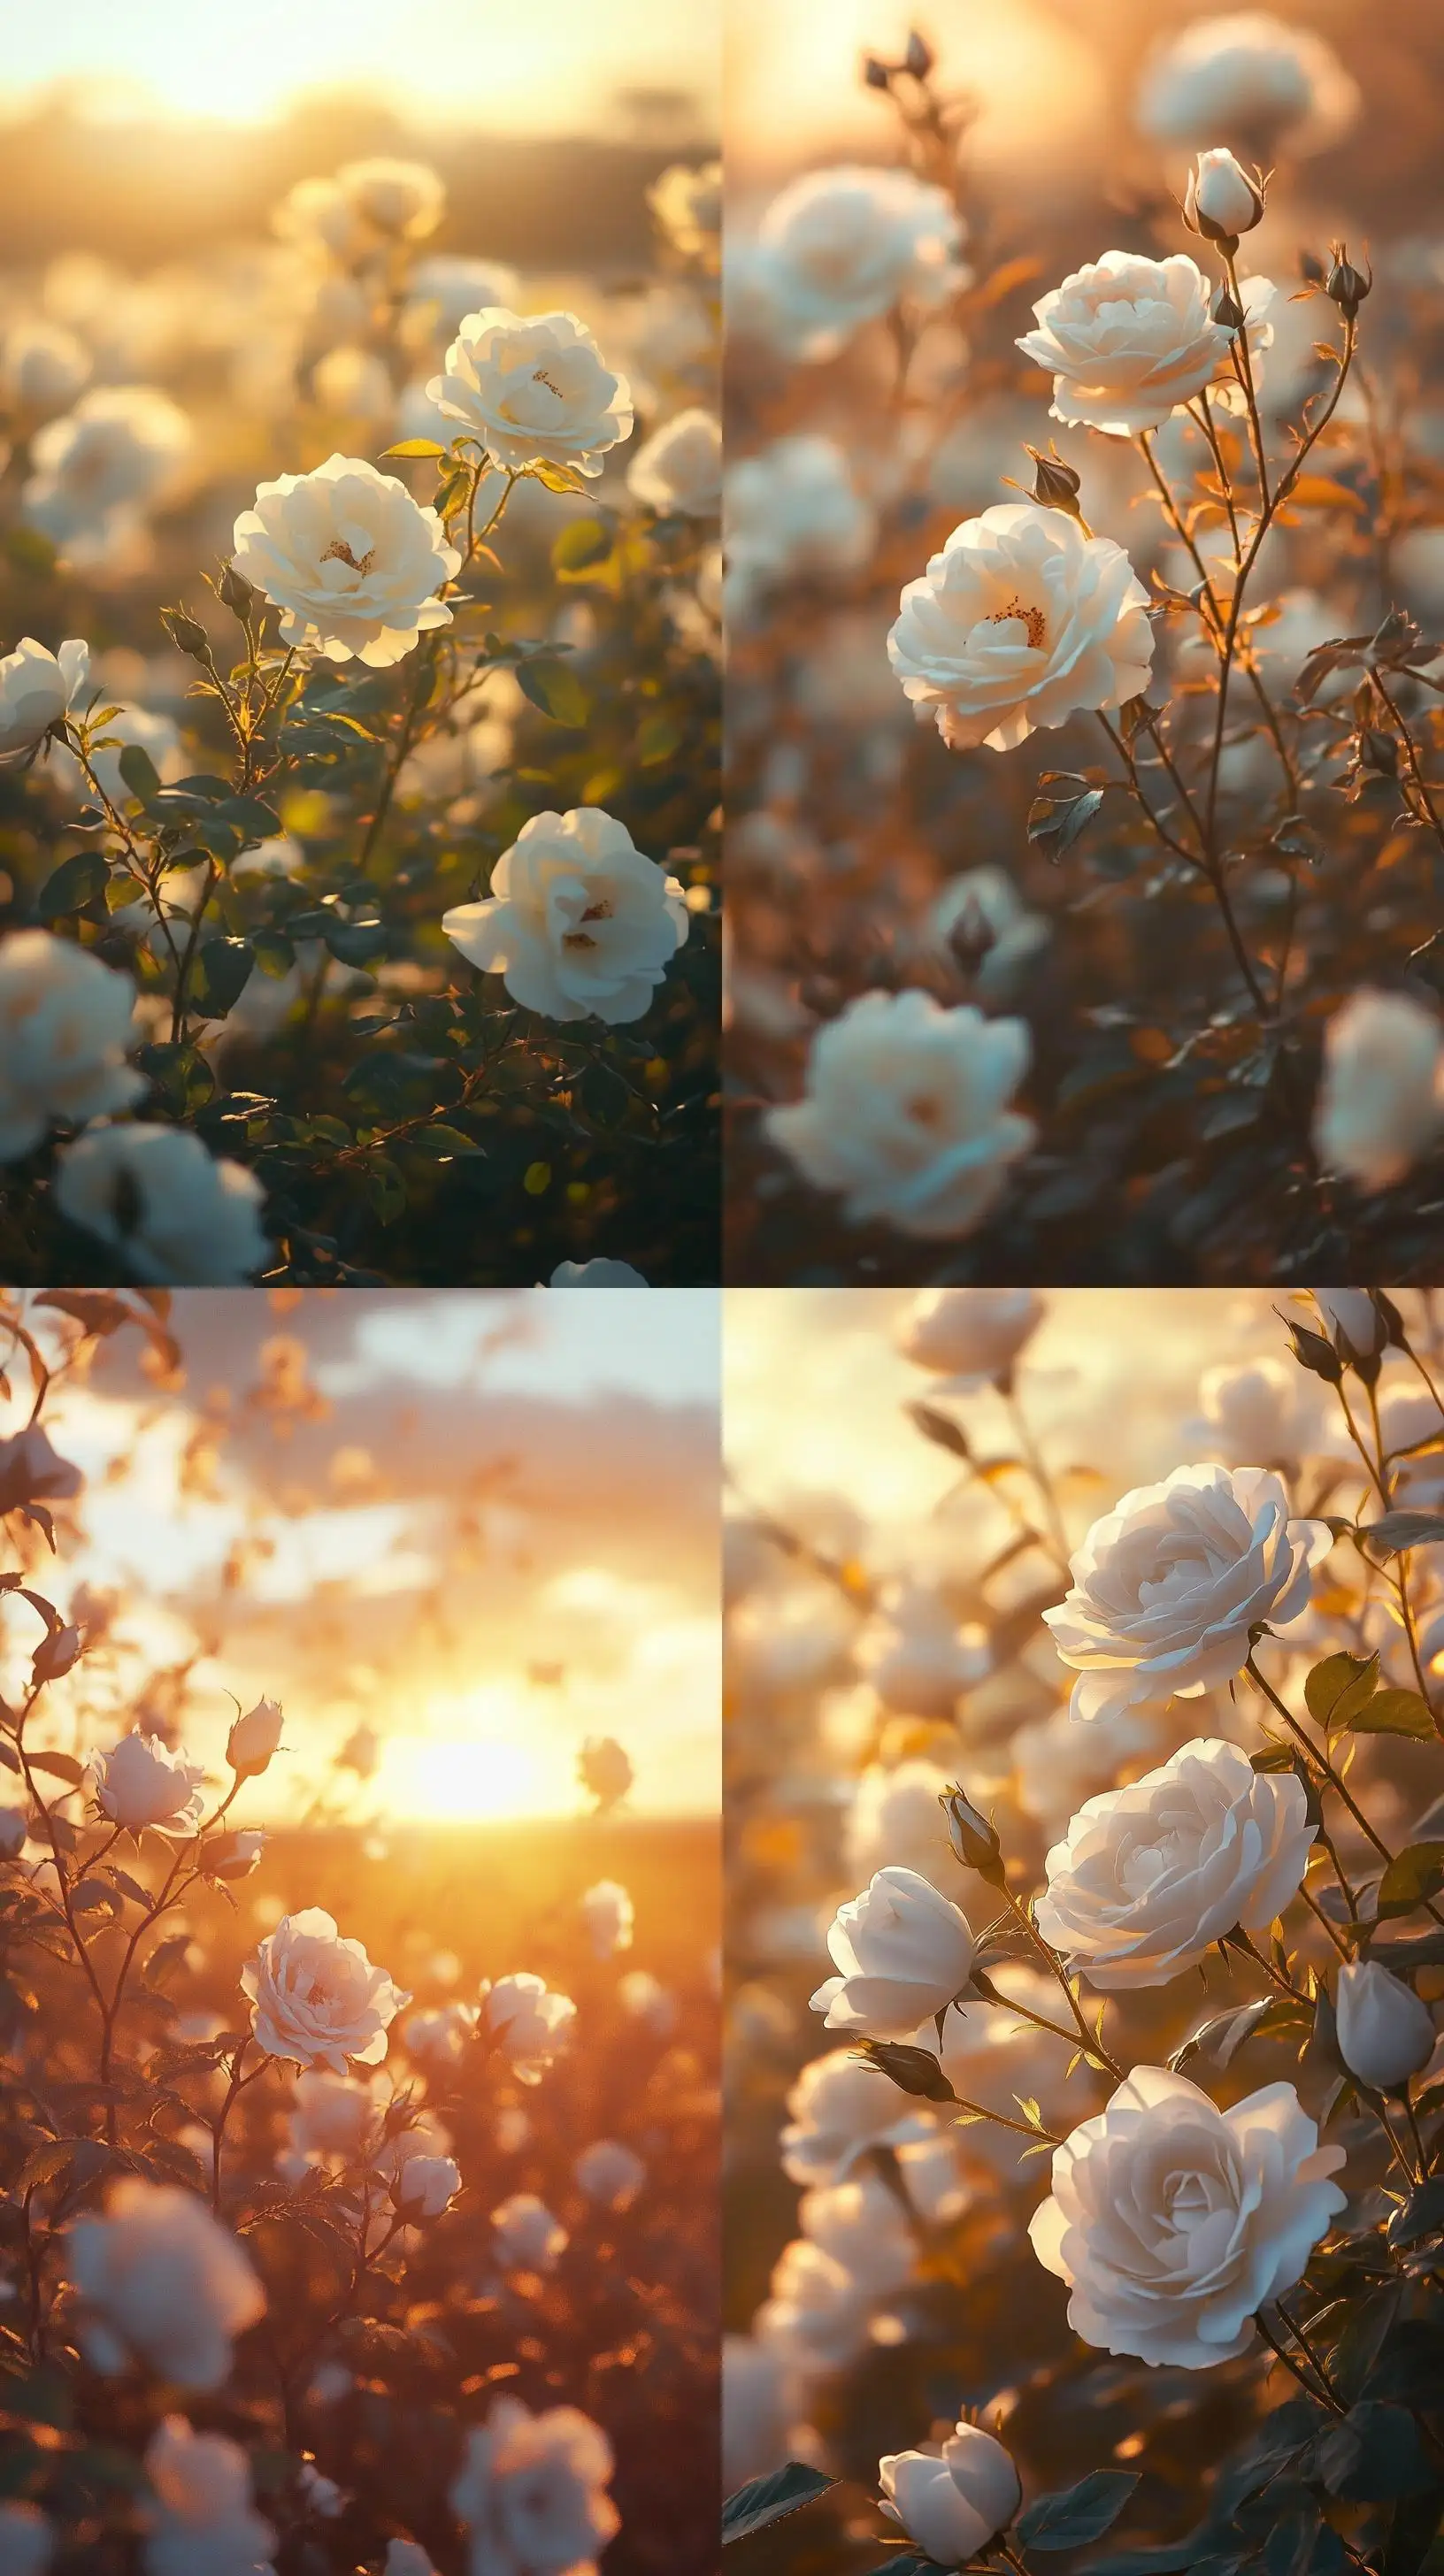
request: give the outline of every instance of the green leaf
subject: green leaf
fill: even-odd
[[[328,914],[323,936],[330,953],[342,963],[362,969],[384,953],[389,938],[384,923],[349,923]]]
[[[1444,1841],[1430,1840],[1407,1847],[1386,1868],[1378,1888],[1377,1915],[1381,1920],[1409,1913],[1439,1893],[1444,1886]]]
[[[1099,2470],[1089,2474],[1071,2488],[1037,2498],[1017,2519],[1017,2535],[1025,2548],[1040,2551],[1075,2549],[1097,2538],[1109,2529],[1140,2482],[1140,2472]]]
[[[120,750],[118,762],[120,774],[131,794],[143,804],[148,804],[161,787],[161,780],[150,755],[139,744],[126,744]]]
[[[393,459],[417,460],[438,458],[447,454],[448,450],[436,441],[423,438],[414,438],[401,441],[382,451],[382,460]]]
[[[1359,1537],[1384,1554],[1398,1554],[1416,1546],[1444,1541],[1444,1513],[1401,1510],[1389,1512],[1359,1530]]]
[[[1424,2454],[1415,2420],[1406,2407],[1365,2400],[1351,2408],[1346,2419],[1323,2438],[1318,2451],[1318,2469],[1329,2492],[1348,2502],[1384,2503],[1431,2485],[1433,2474]]]
[[[402,1214],[406,1205],[406,1191],[403,1177],[395,1163],[385,1156],[377,1154],[365,1164],[364,1177],[368,1200],[374,1213],[382,1224],[389,1224]]]
[[[201,943],[190,982],[190,1005],[203,1017],[219,1020],[227,1017],[249,980],[255,960],[246,939],[216,936]]]
[[[266,975],[275,979],[285,978],[295,964],[295,949],[293,943],[281,929],[263,928],[250,934],[250,945],[256,966]]]
[[[84,1777],[84,1766],[73,1756],[61,1752],[47,1751],[43,1752],[29,1752],[26,1757],[31,1770],[59,1778],[72,1786],[78,1786]]]
[[[109,874],[106,858],[99,851],[82,851],[74,854],[62,862],[47,879],[37,898],[37,912],[42,921],[49,922],[80,910],[104,894]]]
[[[1350,1722],[1354,1733],[1382,1733],[1404,1736],[1420,1741],[1434,1742],[1436,1733],[1428,1703],[1416,1692],[1399,1688],[1390,1688],[1377,1692],[1364,1710]]]
[[[1360,1711],[1368,1704],[1378,1686],[1378,1653],[1363,1658],[1341,1651],[1315,1666],[1304,1680],[1305,1703],[1316,1722],[1328,1729],[1352,1724]]]
[[[749,2536],[785,2518],[830,2489],[837,2481],[812,2467],[790,2460],[785,2466],[763,2478],[747,2483],[723,2502],[722,2537],[724,2544]]]
[[[216,1084],[213,1070],[193,1044],[163,1041],[139,1049],[136,1060],[141,1070],[147,1075],[168,1113],[179,1119],[188,1117],[215,1097]]]
[[[520,664],[517,670],[518,683],[529,700],[552,720],[572,728],[584,727],[590,714],[590,698],[575,672],[564,661],[546,656],[538,656]]]
[[[552,567],[559,572],[578,572],[605,560],[613,550],[612,531],[599,519],[587,518],[573,521],[559,533],[551,548]]]
[[[684,739],[682,729],[672,717],[661,710],[648,715],[640,727],[637,738],[637,758],[643,767],[659,765],[669,760],[680,748]]]

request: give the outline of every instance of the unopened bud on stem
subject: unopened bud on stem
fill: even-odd
[[[1217,148],[1201,153],[1188,182],[1184,211],[1185,225],[1231,258],[1237,250],[1240,236],[1257,225],[1265,212],[1264,182],[1260,174],[1250,175],[1227,148]]]
[[[1331,244],[1331,265],[1323,290],[1350,322],[1356,317],[1359,307],[1372,290],[1372,271],[1363,274],[1349,261],[1344,243]]]
[[[991,1822],[984,1817],[960,1787],[955,1786],[939,1798],[947,1823],[950,1843],[957,1859],[996,1887],[1004,1885],[1005,1873],[998,1836]]]
[[[266,1770],[279,1745],[282,1722],[281,1705],[264,1698],[255,1707],[235,1721],[230,1731],[227,1747],[227,1762],[239,1779],[258,1776]]]

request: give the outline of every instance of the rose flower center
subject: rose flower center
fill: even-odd
[[[1018,620],[1025,625],[1029,649],[1040,651],[1045,648],[1047,633],[1045,616],[1040,608],[1027,606],[1015,595],[1006,606],[989,613],[984,622],[1000,623]]]
[[[354,571],[363,577],[369,574],[375,561],[375,548],[369,549],[358,562],[347,541],[336,537],[324,549],[320,558],[322,562],[335,559],[343,561]]]

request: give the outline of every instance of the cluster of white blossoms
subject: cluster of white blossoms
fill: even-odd
[[[810,173],[790,182],[768,207],[760,228],[749,281],[762,306],[770,337],[788,354],[814,360],[831,356],[861,327],[903,304],[931,312],[970,281],[961,259],[962,223],[949,193],[902,170],[844,165]]]
[[[1261,9],[1196,19],[1159,46],[1145,68],[1138,99],[1138,120],[1143,131],[1162,143],[1193,149],[1205,134],[1224,134],[1230,143],[1267,158],[1281,151],[1296,159],[1336,145],[1352,123],[1361,104],[1358,88],[1322,35],[1304,25],[1287,22]]]
[[[21,505],[28,522],[52,540],[64,558],[76,564],[105,563],[140,532],[145,509],[167,495],[192,449],[194,433],[189,419],[168,396],[153,386],[105,385],[84,393],[71,411],[47,422],[30,443],[31,472],[22,488]]]
[[[647,1010],[675,952],[687,939],[689,917],[681,883],[637,849],[626,826],[599,807],[587,806],[562,814],[547,811],[531,817],[494,867],[487,898],[451,908],[443,917],[442,929],[471,965],[501,976],[513,1000],[549,1018],[567,1022],[593,1016],[611,1024],[633,1021]]]
[[[450,2490],[451,2507],[468,2532],[468,2576],[596,2576],[597,2559],[620,2527],[620,2517],[607,2489],[614,2468],[611,2447],[600,2427],[577,2409],[561,2406],[534,2415],[514,2397],[495,2399],[485,2423],[469,2432],[463,2465]]]

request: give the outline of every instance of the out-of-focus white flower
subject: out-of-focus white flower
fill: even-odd
[[[146,1089],[145,1078],[126,1062],[126,1049],[134,1040],[135,991],[129,980],[69,940],[35,929],[16,932],[0,943],[0,1161],[14,1161],[40,1143],[53,1119],[73,1124],[129,1107]]]
[[[234,567],[281,610],[281,640],[342,664],[356,658],[369,667],[390,667],[415,647],[421,634],[449,624],[453,614],[438,594],[460,567],[460,552],[449,544],[435,509],[419,505],[398,478],[382,474],[369,462],[336,454],[305,475],[285,475],[258,486],[254,506],[235,520]]]
[[[7,2501],[0,2505],[0,2576],[45,2576],[53,2556],[56,2537],[49,2519],[39,2507],[23,2502]]]
[[[261,2284],[244,2250],[195,2194],[177,2186],[152,2184],[128,2175],[111,2188],[103,2217],[80,2218],[67,2233],[70,2273],[84,2306],[82,2337],[88,2360],[102,2375],[118,2376],[133,2352],[160,2378],[187,2389],[217,2388],[230,2372],[232,2339],[259,2318],[267,2305]]]
[[[185,2418],[171,2415],[160,2423],[147,2446],[144,2465],[157,2506],[142,2508],[147,2531],[144,2552],[146,2576],[267,2576],[276,2535],[271,2525],[253,2511],[250,2463],[244,2449],[220,2433],[195,2433]]]
[[[1032,2218],[1028,2234],[1041,2264],[1069,2283],[1068,2321],[1085,2342],[1112,2353],[1190,2369],[1210,2368],[1248,2349],[1258,2307],[1292,2288],[1347,2198],[1330,2179],[1346,2161],[1342,2146],[1319,2146],[1317,2128],[1288,2082],[1268,2085],[1224,2112],[1181,2074],[1140,2066],[1119,2086],[1103,2113],[1081,2125],[1054,2151],[1051,2194]]]
[[[729,2495],[742,2485],[783,2465],[788,2452],[782,2356],[751,2336],[725,2335],[722,2352],[722,2428],[723,2489]]]
[[[1046,946],[1052,934],[1048,919],[1027,910],[1010,875],[1002,868],[985,866],[966,870],[948,881],[930,906],[927,918],[928,940],[934,952],[969,975],[975,989],[990,994],[1017,986],[1020,968]]]
[[[335,183],[350,206],[371,226],[390,237],[412,241],[423,239],[436,230],[445,209],[445,188],[438,174],[426,164],[390,157],[378,156],[347,163],[337,172]]]
[[[875,510],[855,486],[847,454],[835,441],[815,432],[780,437],[762,452],[727,466],[724,488],[724,512],[729,581],[736,579],[744,607],[753,591],[775,583],[815,576],[834,577],[858,568],[871,554],[876,534]]]
[[[595,1257],[584,1262],[562,1261],[557,1267],[547,1284],[553,1288],[636,1288],[650,1285],[642,1275],[626,1262],[606,1257]]]
[[[242,1880],[253,1874],[263,1855],[269,1838],[264,1830],[252,1828],[222,1836],[208,1845],[205,1860],[205,1875],[230,1883]]]
[[[333,2157],[357,2162],[375,2142],[384,2108],[380,2079],[373,2077],[365,2081],[318,2066],[300,2071],[295,2082],[294,2107],[290,2120],[291,2149],[303,2159]]]
[[[173,1752],[162,1739],[132,1730],[107,1752],[95,1752],[90,1758],[97,1801],[103,1816],[135,1833],[150,1826],[181,1834],[193,1833],[199,1823],[203,1802],[204,1765],[190,1760],[182,1750]]]
[[[1303,1880],[1313,1839],[1307,1791],[1295,1774],[1256,1774],[1244,1752],[1231,1743],[1204,1738],[1189,1743],[1135,1783],[1089,1798],[1046,1859],[1047,1885],[1036,1906],[1039,1930],[1095,1987],[1109,1991],[1163,1984],[1204,1958],[1213,1943],[1239,1927],[1258,1932],[1283,1911]]]
[[[1038,728],[1056,729],[1077,711],[1115,708],[1145,691],[1155,644],[1146,613],[1147,596],[1123,550],[1110,539],[1088,536],[1074,518],[1027,501],[995,506],[956,528],[919,578],[906,585],[887,647],[892,667],[921,720],[931,717],[949,748],[1013,749]]]
[[[79,638],[63,641],[55,654],[28,635],[9,653],[0,658],[0,767],[21,760],[43,740],[53,726],[90,692],[89,645]]]
[[[1021,2483],[1015,2463],[1003,2445],[982,2429],[962,2421],[941,2447],[941,2457],[915,2450],[883,2457],[878,2465],[884,2513],[941,2568],[954,2569],[975,2556],[1012,2521],[1021,2501]]]
[[[722,431],[716,416],[701,407],[688,408],[662,423],[637,450],[628,466],[627,483],[633,498],[660,514],[676,513],[697,518],[713,517],[720,507],[722,488]]]
[[[443,930],[473,966],[501,975],[513,999],[549,1018],[566,1021],[595,1016],[612,1025],[642,1017],[688,931],[689,920],[681,884],[635,847],[627,827],[599,807],[587,806],[561,814],[548,811],[531,817],[494,866],[488,898],[449,909],[443,917]]]
[[[417,2543],[394,2537],[389,2541],[382,2576],[438,2576],[428,2552]]]
[[[577,2156],[573,2168],[574,2179],[585,2196],[605,2208],[619,2213],[629,2207],[646,2180],[646,2167],[638,2156],[622,2142],[605,2139],[594,2141]]]
[[[296,2482],[303,2510],[322,2519],[335,2519],[344,2511],[348,2498],[339,2485],[319,2471],[313,2460],[303,2459],[296,2474]]]
[[[466,315],[448,349],[441,374],[428,382],[427,393],[445,415],[478,440],[496,465],[518,470],[540,461],[595,477],[601,474],[606,452],[632,435],[634,414],[627,380],[607,369],[595,338],[575,314],[563,310],[523,317],[499,305]]]
[[[28,1809],[0,1805],[0,1859],[13,1860],[19,1857],[28,1836],[29,1824]]]
[[[859,1776],[844,1826],[844,1854],[850,1877],[864,1882],[885,1866],[901,1866],[923,1877],[945,1894],[959,1886],[959,1874],[938,1801],[949,1785],[947,1775],[931,1762],[916,1757],[893,1768],[873,1763]]]
[[[1196,20],[1168,42],[1146,67],[1138,102],[1138,121],[1143,131],[1161,143],[1195,147],[1220,134],[1266,160],[1282,146],[1297,157],[1322,150],[1337,142],[1353,121],[1360,105],[1359,89],[1324,39],[1303,24],[1288,24],[1266,12],[1249,10]]]
[[[789,183],[769,206],[760,227],[757,246],[762,286],[779,346],[811,360],[833,355],[859,327],[904,303],[932,310],[968,281],[960,261],[961,221],[948,192],[899,169],[844,166],[803,174]]]
[[[1206,1465],[1178,1467],[1163,1483],[1131,1490],[1092,1529],[1071,1562],[1073,1587],[1063,1603],[1042,1613],[1062,1660],[1080,1673],[1072,1694],[1072,1714],[1082,1720],[1195,1695],[1234,1678],[1249,1657],[1249,1628],[1260,1619],[1279,1627],[1303,1613],[1310,1599],[1313,1571],[1333,1542],[1324,1523],[1290,1519],[1287,1490],[1269,1471]]]
[[[410,2221],[435,2219],[446,2212],[461,2188],[460,2171],[453,2158],[420,2153],[403,2159],[390,2186],[392,2201],[399,2214]]]
[[[1315,1142],[1323,1162],[1369,1191],[1391,1187],[1434,1149],[1444,1125],[1444,1031],[1433,1009],[1405,994],[1365,990],[1356,992],[1330,1020],[1325,1035],[1323,1072],[1314,1123]]]
[[[1396,2091],[1430,2062],[1437,2036],[1431,2011],[1411,1987],[1378,1961],[1357,1960],[1340,1967],[1335,2000],[1336,2034],[1339,2052],[1348,2070],[1363,2084],[1377,2091]]]
[[[354,422],[379,422],[389,418],[394,400],[392,380],[383,360],[373,352],[345,345],[328,350],[315,364],[310,385],[316,404],[326,412]]]
[[[467,315],[488,307],[513,305],[520,288],[516,273],[503,263],[455,254],[435,254],[417,263],[410,274],[408,311],[436,331],[452,337]]]
[[[938,1374],[941,1393],[961,1393],[986,1384],[1008,1384],[1016,1360],[1047,1312],[1043,1301],[1035,1290],[959,1288],[924,1291],[903,1312],[894,1333],[898,1349],[915,1364]]]
[[[914,2211],[928,2225],[951,2224],[964,2214],[972,2196],[961,2172],[955,2135],[936,2129],[931,2134],[899,2144],[894,2151],[898,2178]]]
[[[962,1694],[985,1677],[990,1661],[985,1632],[976,1627],[961,1627],[943,1592],[933,1585],[902,1577],[883,1586],[877,1610],[862,1631],[854,1654],[858,1668],[871,1682],[884,1705],[900,1713],[923,1717],[951,1717]]]
[[[901,2094],[882,2071],[846,2047],[830,2051],[805,2065],[786,2100],[791,2122],[782,2132],[782,2165],[789,2179],[808,2186],[845,2180],[859,2159],[875,2146],[895,2147],[925,2141],[936,2131],[934,2117],[923,2104]]]
[[[496,2256],[503,2269],[549,2272],[569,2243],[568,2232],[535,2195],[520,2193],[512,2195],[490,2213]]]
[[[437,2072],[447,2072],[458,2066],[475,2035],[479,2015],[477,2007],[456,2000],[411,2015],[404,2024],[402,2033],[407,2049],[418,2062]]]
[[[605,1880],[596,1883],[583,1894],[579,1904],[595,1957],[604,1960],[631,1948],[634,1936],[635,1910],[629,1891],[617,1881]]]
[[[315,1907],[284,1917],[243,1970],[240,1985],[252,2004],[251,2028],[262,2051],[305,2067],[326,2066],[340,2076],[349,2062],[372,2066],[386,2057],[388,2025],[410,1999],[382,1968],[373,1967],[361,1942],[340,1937],[333,1917]]]
[[[122,750],[133,745],[145,751],[162,780],[170,783],[184,774],[189,766],[179,727],[171,716],[132,704],[121,704],[104,725],[100,744],[90,752],[89,761],[97,786],[121,812],[138,802],[123,776],[120,765]],[[63,746],[53,756],[52,768],[62,790],[77,804],[95,804],[95,793],[78,759]],[[147,906],[139,917],[152,919]]]
[[[624,1747],[613,1738],[588,1736],[584,1741],[578,1760],[578,1771],[582,1784],[591,1795],[597,1798],[604,1810],[615,1806],[626,1796],[634,1781],[633,1765]]]
[[[92,371],[89,353],[76,334],[58,322],[39,317],[13,323],[0,342],[0,395],[16,409],[34,414],[49,414],[63,409],[77,398]]]
[[[785,2247],[771,2274],[769,2298],[757,2312],[753,2328],[760,2341],[794,2369],[806,2371],[842,2369],[865,2349],[869,2338],[870,2300],[865,2290],[841,2264],[805,2238],[797,2238]]]
[[[303,844],[290,834],[283,832],[257,842],[241,852],[230,864],[231,877],[248,877],[291,878],[302,872],[307,864],[307,854]]]
[[[1190,175],[1185,202],[1185,222],[1212,242],[1233,242],[1260,222],[1264,211],[1263,190],[1226,147],[1201,151]]]
[[[212,1157],[199,1137],[183,1128],[140,1123],[92,1128],[57,1156],[56,1203],[66,1219],[108,1244],[133,1278],[156,1285],[229,1286],[244,1284],[267,1259],[271,1248],[258,1220],[266,1192],[258,1176],[231,1159]]]
[[[1200,1382],[1201,1421],[1192,1427],[1200,1440],[1208,1444],[1224,1464],[1234,1468],[1256,1463],[1284,1473],[1295,1473],[1301,1458],[1319,1438],[1319,1422],[1311,1382],[1285,1363],[1268,1355],[1242,1364],[1224,1364],[1206,1371]]]
[[[280,1704],[263,1697],[252,1709],[236,1719],[229,1732],[226,1756],[229,1767],[240,1776],[251,1777],[263,1774],[279,1747],[283,1720]]]
[[[909,2221],[895,2194],[876,2172],[865,2172],[856,2178],[805,2192],[799,2205],[798,2222],[803,2235],[842,2267],[870,2298],[883,2298],[900,2288],[914,2271],[917,2249]]]
[[[522,1971],[481,1987],[482,2017],[513,2074],[524,2084],[536,2084],[557,2056],[570,2046],[576,2021],[576,2005],[569,1997],[548,1989],[543,1977]]]
[[[313,249],[319,245],[341,259],[352,257],[366,245],[366,234],[359,208],[335,178],[313,177],[296,182],[277,207],[272,221],[281,237]]]
[[[1023,1810],[1053,1832],[1065,1826],[1086,1798],[1117,1781],[1122,1766],[1155,1749],[1154,1729],[1148,1716],[1130,1708],[1082,1725],[1065,1703],[1046,1717],[1015,1730],[1009,1740],[1016,1794]]]
[[[827,1980],[811,1997],[812,2009],[825,2013],[826,2027],[888,2040],[908,2040],[925,2019],[946,2008],[968,1984],[975,1940],[963,1911],[914,1871],[889,1865],[875,1874],[864,1892],[841,1905],[828,1934],[828,1949],[839,1974]]]
[[[1233,343],[1233,330],[1211,319],[1209,283],[1194,260],[1182,253],[1161,260],[1115,250],[1069,276],[1033,306],[1038,327],[1020,337],[1016,345],[1054,380],[1051,416],[1126,438],[1156,427],[1209,383]]]
[[[687,258],[714,257],[720,240],[722,213],[722,163],[716,160],[702,165],[670,164],[648,190],[648,202],[660,231],[674,249]]]
[[[603,2431],[581,2411],[564,2406],[533,2415],[515,2398],[495,2400],[485,2426],[470,2430],[464,2464],[448,2495],[453,2510],[469,2532],[469,2576],[596,2576],[596,2559],[620,2526],[620,2517],[606,2489],[613,2472],[612,2450]]]
[[[676,1997],[648,1971],[634,1968],[619,1980],[617,1991],[619,2004],[629,2018],[639,2023],[654,2036],[663,2039],[670,2037],[677,2028],[679,2013]]]
[[[41,1423],[35,1422],[0,1442],[0,1515],[27,1503],[71,1499],[81,1491],[84,1481],[81,1469],[58,1455]],[[73,1609],[78,1625],[86,1624],[80,1615],[84,1605],[77,1599]]]
[[[987,1020],[970,1004],[945,1010],[926,992],[858,995],[812,1041],[803,1100],[767,1111],[767,1130],[814,1187],[843,1194],[844,1214],[854,1223],[884,1222],[907,1234],[930,1238],[961,1236],[975,1228],[1003,1194],[1010,1166],[1032,1148],[1035,1124],[1008,1105],[1028,1066],[1031,1048],[1027,1024],[1017,1019]]]
[[[23,516],[63,549],[88,540],[103,543],[109,530],[124,524],[129,515],[160,495],[190,451],[194,434],[189,419],[166,395],[153,387],[106,385],[83,394],[72,410],[44,425],[30,446],[33,471],[21,490]]]

